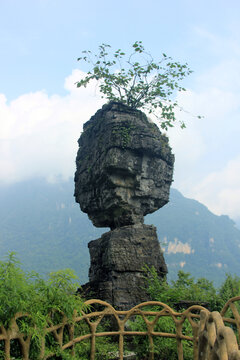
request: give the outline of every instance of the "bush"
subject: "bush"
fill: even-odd
[[[200,278],[196,280],[192,277],[190,273],[186,273],[181,270],[178,273],[178,277],[176,281],[173,281],[169,284],[166,279],[159,278],[157,272],[154,268],[145,267],[145,276],[148,286],[148,291],[150,296],[152,300],[159,301],[165,303],[171,307],[174,308],[177,303],[183,300],[201,302],[208,302],[210,310],[220,310],[221,304],[220,297],[212,282],[204,278]]]
[[[80,285],[76,283],[77,277],[72,270],[68,269],[50,273],[46,280],[42,279],[37,273],[24,273],[14,253],[10,253],[5,261],[0,261],[0,324],[9,329],[11,319],[19,312],[24,314],[16,321],[22,333],[32,336],[30,351],[30,359],[38,359],[41,340],[44,328],[50,324],[59,324],[62,319],[62,313],[66,314],[70,324],[75,309],[79,313],[92,310],[84,306],[84,300],[75,292]],[[213,283],[204,278],[195,280],[190,274],[179,271],[177,280],[168,284],[165,279],[160,279],[155,269],[145,268],[149,294],[153,300],[162,302],[174,308],[175,304],[181,300],[199,301],[208,302],[212,310],[220,311],[228,299],[240,294],[240,277],[228,275],[218,291],[214,288]],[[46,352],[54,352],[53,360],[75,360],[79,359],[88,360],[90,355],[90,340],[83,341],[75,345],[75,356],[71,356],[71,350],[60,351],[52,334],[50,332],[46,337]],[[154,337],[154,350],[156,359],[177,359],[177,345],[176,340],[162,337]],[[96,360],[104,360],[118,353],[118,344],[114,337],[109,336],[96,338]],[[130,350],[134,349],[137,357],[142,360],[147,359],[149,352],[149,341],[147,337],[139,336],[129,336],[130,340],[126,338],[126,347]],[[170,317],[160,317],[154,328],[156,332],[176,333],[174,320]],[[129,328],[133,331],[146,331],[146,323],[140,315],[133,321],[128,321]],[[11,358],[17,360],[22,359],[18,341],[13,340],[11,344]],[[85,321],[75,325],[75,336],[89,334],[90,330]],[[192,359],[192,342],[182,341],[185,360]],[[185,320],[182,331],[184,335],[192,336],[192,329],[190,324]],[[110,326],[106,322],[97,326],[97,332],[108,331]],[[0,341],[0,357],[4,358],[4,344]],[[64,333],[64,343],[68,341],[68,332]],[[150,306],[149,310],[157,310]]]
[[[174,126],[174,122],[176,121],[175,110],[179,107],[176,98],[176,92],[185,91],[185,88],[179,85],[182,80],[192,72],[187,64],[182,64],[172,60],[172,58],[163,53],[159,61],[155,61],[152,57],[145,49],[141,41],[137,41],[132,45],[133,51],[128,55],[120,49],[117,50],[111,54],[111,46],[107,44],[103,44],[99,46],[99,53],[94,55],[88,50],[82,51],[83,56],[77,59],[83,61],[90,65],[90,69],[84,78],[77,82],[77,87],[87,86],[90,81],[94,80],[98,81],[100,91],[107,100],[120,102],[125,104],[134,109],[145,109],[151,114],[155,115],[160,122],[160,126],[164,129]],[[184,123],[180,122],[182,128],[186,127]]]
[[[80,314],[82,310],[87,309],[84,305],[84,300],[78,295],[76,295],[76,291],[79,286],[76,282],[77,277],[72,270],[68,269],[50,273],[47,280],[42,279],[37,273],[24,273],[14,253],[10,253],[5,261],[0,261],[0,324],[9,329],[11,324],[11,320],[17,312],[25,315],[17,319],[17,324],[21,332],[32,336],[31,351],[31,358],[38,359],[39,345],[45,327],[50,324],[56,324],[61,322],[63,312],[71,322],[75,310]],[[11,354],[13,358],[18,358],[20,354],[18,341],[12,341],[11,348]],[[54,346],[55,342],[48,340],[49,347]],[[3,351],[3,343],[0,343],[0,352]]]
[[[178,360],[177,341],[173,338],[155,336],[153,337],[154,349],[154,359],[169,360]],[[149,358],[150,347],[149,340],[147,336],[136,336],[133,338],[134,350],[136,354],[138,360],[144,360]],[[159,318],[159,319],[154,328],[154,332],[161,332],[165,333],[176,334],[176,327],[174,322],[171,316],[163,316]],[[137,316],[135,320],[128,323],[132,331],[143,331],[147,328],[144,320],[141,316]],[[184,359],[187,360],[193,359],[193,347],[191,342],[185,341],[183,339],[182,343],[183,347]],[[192,328],[190,324],[186,321],[184,322],[182,331],[184,335],[192,336]],[[144,309],[152,310],[157,311],[162,309],[156,309],[156,307],[149,307]],[[147,319],[151,320],[148,315]]]
[[[177,280],[173,281],[169,284],[166,280],[159,277],[155,268],[145,267],[145,276],[148,286],[148,291],[153,301],[159,301],[165,303],[173,309],[179,301],[207,302],[211,311],[220,311],[229,299],[240,294],[240,278],[236,276],[226,275],[226,279],[218,290],[214,287],[212,282],[204,278],[195,280],[190,274],[183,271],[179,271]],[[154,358],[163,360],[167,359],[178,360],[177,349],[177,344],[175,339],[155,336],[154,341]],[[135,350],[139,359],[144,360],[148,358],[149,350],[149,340],[140,336],[136,336],[133,341],[135,345]],[[170,315],[167,317],[161,317],[153,330],[157,332],[172,333],[176,334],[176,330],[174,322]],[[128,323],[132,330],[139,331],[143,331],[147,328],[145,322],[141,316],[137,316],[135,320]],[[182,341],[183,346],[184,360],[193,359],[193,347],[191,342],[186,341]],[[182,331],[184,335],[192,336],[192,328],[189,322],[185,320]],[[149,310],[156,311],[156,307],[149,307]],[[238,311],[240,311],[240,307],[236,304]],[[227,316],[232,316],[230,310]]]

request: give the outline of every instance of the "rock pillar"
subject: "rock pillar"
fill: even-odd
[[[84,130],[79,140],[79,148],[76,160],[77,169],[75,175],[75,197],[80,206],[82,211],[87,213],[94,225],[98,227],[110,227],[111,231],[103,234],[101,238],[90,242],[89,247],[91,262],[89,273],[89,283],[84,285],[85,291],[87,288],[90,296],[107,301],[117,308],[122,309],[127,309],[143,301],[148,300],[143,272],[144,265],[155,267],[161,277],[166,275],[167,269],[159,243],[157,239],[156,230],[153,226],[144,225],[144,216],[157,210],[168,202],[170,186],[172,181],[174,157],[168,144],[168,139],[161,133],[156,125],[148,120],[145,114],[120,103],[111,102],[98,111],[84,126]]]

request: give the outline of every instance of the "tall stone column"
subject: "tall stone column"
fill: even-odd
[[[168,202],[170,186],[172,182],[174,158],[166,136],[162,135],[157,126],[148,120],[145,114],[120,103],[110,102],[97,112],[84,126],[84,130],[79,140],[79,148],[76,160],[77,169],[75,175],[75,197],[80,206],[82,211],[87,213],[94,225],[98,227],[110,227],[111,231],[103,234],[101,238],[90,242],[89,247],[91,263],[89,273],[89,283],[84,285],[85,290],[88,289],[89,296],[107,301],[119,309],[127,309],[143,301],[148,300],[143,269],[145,265],[155,267],[160,276],[166,276],[167,269],[154,226],[144,225],[144,216],[157,210]]]

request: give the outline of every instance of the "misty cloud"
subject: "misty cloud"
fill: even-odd
[[[88,89],[77,89],[75,83],[84,74],[78,70],[74,70],[72,74],[65,80],[65,87],[70,93],[65,96],[60,96],[56,95],[49,97],[44,91],[40,91],[33,93],[25,94],[8,104],[4,95],[0,94],[0,178],[0,182],[10,182],[19,181],[31,177],[40,176],[52,179],[58,176],[65,178],[73,176],[75,169],[75,159],[78,146],[77,141],[82,130],[83,123],[87,121],[103,103],[99,96],[96,96],[96,84],[92,84]]]
[[[208,206],[210,210],[218,214],[228,214],[233,217],[239,216],[240,191],[240,155],[239,142],[240,124],[239,119],[240,97],[234,84],[232,92],[229,82],[226,90],[222,81],[214,82],[214,78],[221,77],[223,70],[230,83],[235,79],[232,75],[236,70],[228,67],[229,63],[225,61],[198,77],[196,89],[181,93],[177,96],[180,106],[186,110],[177,112],[179,119],[186,122],[187,127],[184,131],[178,127],[169,130],[168,134],[176,159],[173,186],[178,189],[186,196],[194,198]],[[105,101],[100,97],[96,83],[91,83],[89,87],[77,89],[76,82],[85,74],[79,70],[74,70],[65,80],[64,87],[67,91],[67,95],[63,96],[56,95],[50,96],[44,91],[25,94],[8,103],[4,94],[0,94],[0,183],[14,182],[37,176],[46,177],[50,182],[59,177],[66,179],[75,173],[75,159],[78,146],[77,141],[82,130],[82,126],[102,105]],[[203,115],[204,119],[199,119],[194,115]]]

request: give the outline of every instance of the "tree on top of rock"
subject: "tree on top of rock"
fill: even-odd
[[[100,91],[103,95],[101,96],[111,101],[115,101],[123,103],[134,109],[144,109],[158,118],[161,128],[166,130],[170,127],[173,127],[176,120],[175,111],[179,106],[173,95],[178,91],[185,91],[185,88],[179,85],[179,82],[192,72],[187,64],[182,64],[172,61],[172,58],[163,53],[160,61],[155,62],[150,54],[146,52],[141,41],[136,41],[132,46],[134,51],[128,56],[120,49],[110,54],[111,46],[106,44],[99,45],[99,54],[93,55],[91,51],[82,51],[83,56],[77,59],[80,61],[84,61],[90,64],[92,68],[83,79],[77,82],[77,87],[86,87],[91,80],[98,80]],[[180,122],[182,128],[186,127],[184,122]]]

